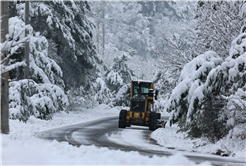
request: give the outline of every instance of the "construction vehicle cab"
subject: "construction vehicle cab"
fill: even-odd
[[[157,100],[158,91],[154,91],[156,92],[154,94],[153,83],[154,82],[148,81],[131,81],[131,87],[130,110],[121,110],[119,116],[119,122],[118,127],[121,128],[129,127],[132,125],[149,126],[149,130],[154,130],[158,128],[158,127],[162,127],[164,123],[164,121],[160,121],[161,115],[162,114],[154,112],[154,100]]]

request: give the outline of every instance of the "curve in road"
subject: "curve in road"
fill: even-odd
[[[118,129],[118,117],[109,117],[104,119],[95,120],[90,122],[77,124],[50,130],[46,131],[40,133],[40,138],[48,140],[66,141],[75,146],[86,145],[94,145],[98,147],[106,147],[110,149],[118,150],[119,149],[123,151],[138,151],[140,154],[150,156],[156,155],[161,156],[167,156],[172,155],[171,151],[147,149],[143,147],[137,146],[133,146],[134,143],[130,145],[118,143],[110,140],[109,137],[114,134],[119,134],[122,130],[126,130],[129,128],[123,129]],[[184,155],[197,163],[205,161],[210,161],[214,165],[245,165],[245,162],[215,156],[215,157],[202,156],[193,154],[195,155]],[[141,130],[143,134],[143,138],[138,138],[143,140],[143,139],[147,142],[150,135],[152,131],[148,130],[148,128],[135,128],[134,126],[128,129],[137,130]],[[149,140],[152,145],[160,146],[152,139]],[[166,119],[169,117],[161,117]]]

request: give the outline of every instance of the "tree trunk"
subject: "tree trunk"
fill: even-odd
[[[104,56],[105,50],[105,1],[103,1],[102,4],[102,10],[103,14],[102,12],[103,18],[102,32],[103,30],[102,34],[103,32],[103,36],[102,47],[103,47],[102,51],[102,55]]]
[[[24,75],[25,73],[24,77],[25,79],[29,79],[29,42],[26,42],[25,47],[25,52],[26,64],[27,64],[25,68],[25,72]],[[25,1],[25,25],[28,25],[29,23],[29,1]],[[29,32],[28,31],[27,29],[25,32],[25,36],[27,36]]]
[[[100,55],[100,53],[99,50],[100,52],[99,46],[100,48],[100,43],[99,39],[100,35],[100,22],[101,21],[97,20],[97,50]],[[100,18],[100,2],[98,2],[97,4],[96,2],[97,13],[97,17]]]
[[[6,134],[10,133],[9,132],[9,84],[8,80],[9,74],[10,73],[6,72],[5,73],[1,75],[1,118],[0,116],[1,122],[1,133]],[[8,34],[8,24],[9,16],[8,5],[8,1],[1,1],[1,39],[1,43],[7,40],[5,36]],[[5,58],[7,56],[8,52],[9,51],[5,51],[1,50],[1,59]]]

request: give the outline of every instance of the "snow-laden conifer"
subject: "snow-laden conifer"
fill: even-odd
[[[122,106],[127,107],[125,106],[130,106],[130,96],[131,92],[130,91],[131,83],[126,83],[128,84],[123,85],[118,91],[115,96],[115,97],[112,102],[113,105],[116,106]]]
[[[29,35],[25,37],[25,30],[28,30],[31,34],[33,30],[33,28],[29,25],[25,25],[18,17],[14,17],[9,19],[9,33],[6,37],[7,39],[5,42],[1,43],[1,57],[2,57],[1,62],[1,73],[9,72],[10,71],[19,67],[25,66],[26,64],[24,60],[20,61],[18,61],[12,58],[15,53],[21,48],[22,48],[25,43],[25,42],[29,41],[31,36]],[[8,52],[8,54],[7,56],[3,58],[2,56],[2,52],[4,52],[4,51]]]
[[[245,130],[246,128],[245,124],[246,120],[245,115],[246,117],[246,53],[245,49],[246,43],[246,33],[241,33],[236,39],[232,41],[232,45],[230,51],[229,57],[225,59],[223,63],[212,71],[209,75],[207,83],[207,89],[214,89],[219,91],[223,99],[226,103],[223,108],[219,115],[219,121],[226,121],[226,128],[223,130],[229,130],[229,137],[234,140],[241,141],[246,138],[246,134]],[[230,138],[229,140],[233,142]]]
[[[105,75],[105,81],[107,86],[115,96],[114,95],[115,98],[113,100],[113,105],[120,105],[124,104],[126,106],[128,105],[127,100],[129,100],[129,94],[128,89],[130,85],[131,80],[132,80],[134,75],[132,70],[130,69],[126,63],[128,59],[132,59],[129,56],[123,55],[115,58],[114,59],[114,63],[111,69],[108,70]]]
[[[129,83],[131,80],[133,75],[134,75],[132,70],[130,69],[126,63],[129,57],[125,55],[124,55],[114,58],[114,63],[111,69],[107,72],[106,72],[105,76],[106,78],[106,82],[108,86],[111,90],[116,92],[117,93],[121,87],[125,84]]]
[[[52,118],[52,115],[56,112],[62,111],[66,111],[66,107],[68,106],[68,100],[63,90],[64,86],[63,80],[61,79],[62,75],[61,69],[56,62],[48,57],[48,43],[45,37],[42,36],[37,33],[29,32],[28,38],[24,36],[24,31],[26,28],[25,24],[22,20],[17,17],[13,17],[9,19],[9,33],[8,37],[12,40],[8,46],[9,50],[11,54],[15,54],[18,49],[25,46],[23,42],[29,40],[30,52],[30,79],[19,80],[14,78],[17,81],[11,81],[9,91],[10,118],[25,121],[32,115],[38,118],[47,120]],[[15,68],[11,68],[11,72],[14,72],[17,66],[19,65],[15,65]],[[10,61],[14,61],[17,59],[11,58]],[[30,26],[29,24],[30,29],[34,29]]]
[[[216,53],[212,51],[208,51],[198,56],[184,66],[178,81],[178,85],[174,88],[170,97],[169,102],[167,106],[167,111],[170,112],[172,111],[172,114],[170,118],[170,123],[172,124],[178,122],[179,126],[182,130],[188,131],[191,136],[197,137],[202,135],[205,129],[209,131],[209,127],[213,126],[211,118],[209,115],[212,114],[208,108],[204,107],[204,103],[209,102],[214,99],[209,99],[210,95],[207,92],[205,85],[207,77],[210,71],[215,68],[222,63],[222,59]]]
[[[46,120],[52,119],[53,114],[57,112],[64,111],[66,111],[66,107],[68,106],[68,101],[67,97],[61,88],[55,85],[48,83],[42,84],[38,84],[32,80],[22,79],[24,80],[10,82],[9,96],[10,104],[9,103],[10,109],[9,108],[10,115],[10,119],[18,119],[22,121],[27,121],[30,116],[34,116],[34,117]]]
[[[30,3],[30,23],[33,28],[36,32],[40,32],[40,35],[43,36],[52,43],[55,48],[49,48],[49,53],[51,49],[57,53],[56,59],[57,63],[61,68],[63,72],[63,79],[67,89],[73,88],[77,88],[81,85],[85,87],[88,85],[88,82],[95,82],[97,76],[95,70],[97,70],[95,66],[101,62],[96,52],[96,48],[92,39],[92,29],[94,26],[87,18],[85,15],[85,9],[90,9],[90,8],[86,1],[34,1]],[[25,7],[24,3],[20,2],[20,3],[15,4],[16,12],[20,18],[24,20],[24,13]]]

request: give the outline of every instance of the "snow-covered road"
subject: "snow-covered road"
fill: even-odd
[[[145,127],[134,126],[124,129],[118,129],[117,120],[118,115],[121,108],[111,108],[106,105],[100,105],[92,109],[85,109],[78,106],[74,111],[68,114],[64,113],[58,113],[51,121],[44,121],[31,117],[25,124],[16,120],[10,120],[10,135],[1,135],[2,146],[1,165],[197,165],[196,160],[201,164],[198,165],[207,165],[216,164],[216,162],[210,160],[210,156],[214,160],[218,160],[217,165],[228,165],[227,158],[218,157],[216,156],[192,153],[169,149],[158,145],[152,140],[148,141],[150,131]],[[73,141],[84,144],[78,147],[69,145],[67,140]],[[36,137],[44,137],[53,141],[48,141]],[[161,137],[171,137],[171,135],[158,135]],[[186,140],[183,139],[178,142],[185,144]],[[57,137],[56,132],[63,137]],[[237,165],[237,161],[232,165]]]
[[[134,151],[138,152],[142,155],[152,157],[155,155],[160,156],[170,156],[175,154],[180,153],[185,156],[197,163],[201,163],[205,161],[210,161],[214,165],[223,165],[223,164],[235,166],[236,165],[242,165],[241,161],[239,160],[224,158],[212,155],[182,152],[178,150],[172,150],[163,147],[157,144],[155,140],[151,139],[150,135],[153,132],[149,130],[148,127],[136,126],[132,125],[132,127],[124,129],[118,129],[118,117],[109,117],[92,121],[92,122],[83,123],[51,130],[47,131],[41,133],[40,137],[49,140],[56,140],[61,142],[66,141],[72,144],[77,146],[84,145],[95,145],[93,146],[108,148],[112,150],[119,150],[127,152]]]

